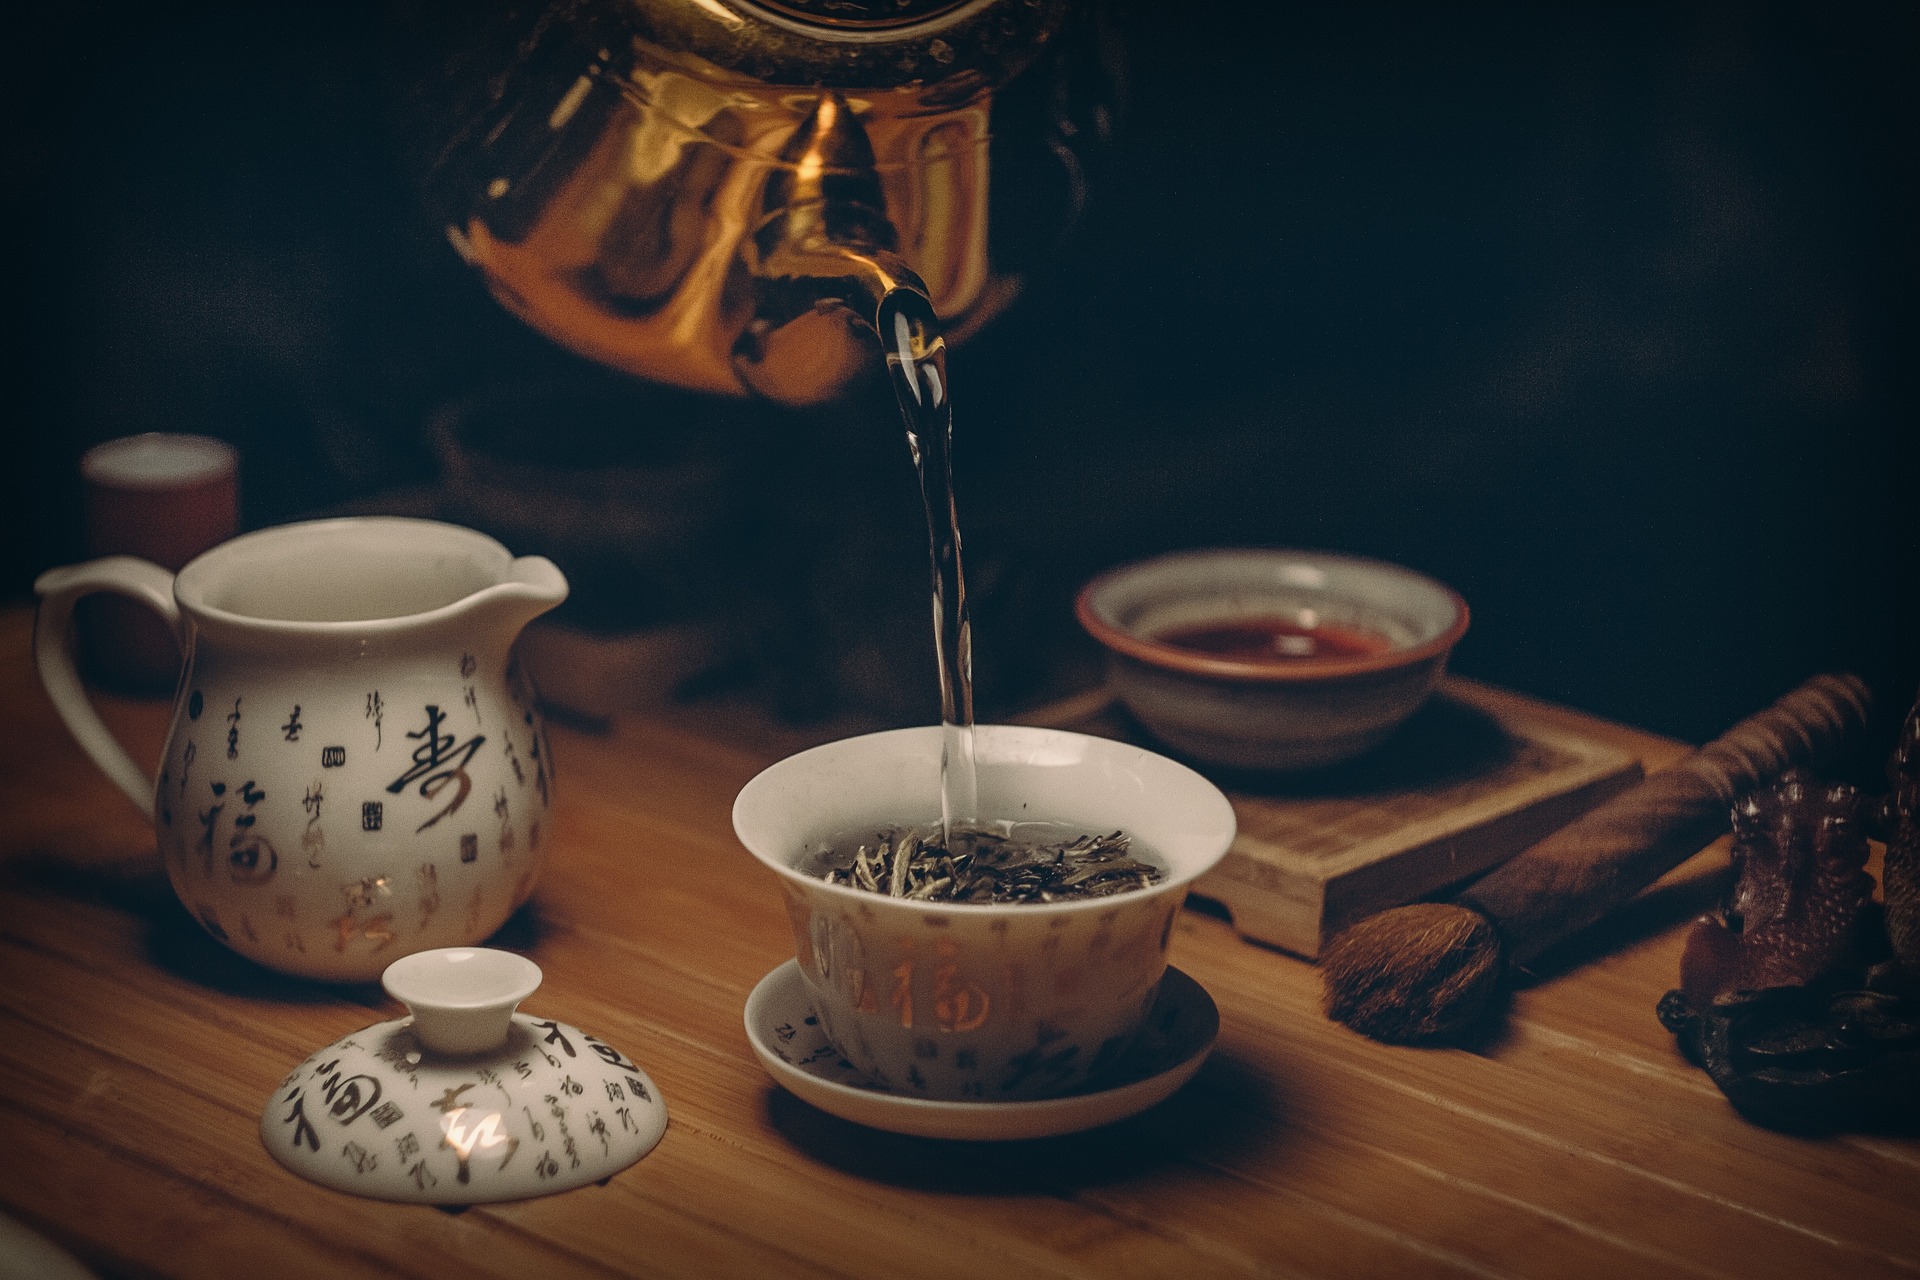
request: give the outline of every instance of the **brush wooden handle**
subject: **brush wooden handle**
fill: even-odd
[[[1853,675],[1821,675],[1812,679],[1676,765],[1625,791],[1480,879],[1455,901],[1481,913],[1496,926],[1510,965],[1523,966],[1548,948],[1593,923],[1729,829],[1732,802],[1795,767],[1812,763],[1864,729],[1870,703],[1867,685]]]

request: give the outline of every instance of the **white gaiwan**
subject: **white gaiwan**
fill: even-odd
[[[542,972],[532,961],[508,952],[481,948],[443,948],[409,955],[386,968],[382,983],[413,1015],[367,1028],[313,1055],[282,1082],[261,1120],[261,1137],[268,1151],[292,1172],[327,1187],[379,1199],[441,1205],[459,1205],[531,1198],[604,1180],[647,1154],[664,1134],[668,1117],[658,1089],[643,1070],[613,1047],[567,1024],[514,1011],[538,987]]]

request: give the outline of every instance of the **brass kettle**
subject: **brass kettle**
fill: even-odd
[[[467,6],[425,35],[438,64],[416,82],[416,115],[442,126],[426,163],[429,200],[456,248],[506,306],[551,338],[611,367],[678,386],[806,406],[831,398],[861,371],[878,367],[873,321],[880,296],[901,284],[924,291],[955,341],[1004,306],[1081,206],[1087,156],[1105,140],[1120,80],[1098,12],[1066,0],[550,0],[489,13]]]

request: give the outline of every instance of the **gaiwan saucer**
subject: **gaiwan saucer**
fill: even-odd
[[[539,966],[513,953],[481,948],[447,948],[416,953],[390,965],[382,978],[388,992],[408,1006],[413,1016],[371,1026],[316,1053],[287,1077],[269,1102],[259,1128],[266,1149],[290,1171],[327,1187],[378,1199],[451,1206],[531,1198],[604,1180],[642,1157],[658,1143],[668,1123],[664,1103],[650,1076],[615,1048],[565,1023],[514,1010],[541,982]]]
[[[1137,1114],[1172,1095],[1198,1071],[1217,1039],[1220,1014],[1210,995],[1191,977],[1169,965],[1142,1036],[1101,1085],[1061,1097],[1005,1103],[937,1100],[892,1092],[869,1081],[834,1050],[819,1027],[797,961],[789,960],[761,979],[745,1003],[745,1027],[754,1052],[774,1080],[801,1099],[833,1115],[869,1127],[911,1136],[972,1140],[1009,1140],[1045,1137],[1084,1131]]]

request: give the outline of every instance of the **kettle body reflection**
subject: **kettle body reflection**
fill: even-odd
[[[1053,246],[1084,200],[1084,160],[1104,141],[1119,80],[1098,13],[1064,0],[604,0],[491,15],[463,8],[456,28],[415,12],[409,44],[436,51],[437,65],[416,78],[414,114],[437,130],[424,164],[430,202],[451,242],[510,310],[553,339],[599,362],[657,382],[796,405],[823,403],[876,363],[873,323],[879,297],[902,284],[925,294],[958,341],[1016,295],[1024,272]]]

